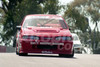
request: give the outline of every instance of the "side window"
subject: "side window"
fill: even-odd
[[[67,29],[66,23],[62,20],[59,20],[60,23],[63,28],[63,29]]]

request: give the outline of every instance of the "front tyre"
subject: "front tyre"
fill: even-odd
[[[23,56],[27,56],[29,54],[27,53],[19,53],[19,49],[18,51],[19,47],[18,46],[18,50],[16,45],[16,47],[16,55]]]
[[[27,53],[19,53],[19,56],[27,56],[29,54]]]
[[[20,55],[19,54],[17,47],[17,45],[15,51],[16,51],[16,55]]]
[[[65,57],[65,54],[59,54],[59,57]]]
[[[70,58],[74,57],[74,49],[72,53],[73,54],[59,54],[60,57],[70,57]]]
[[[72,57],[70,58],[74,57],[74,49],[72,53],[73,54],[66,54],[66,57]]]

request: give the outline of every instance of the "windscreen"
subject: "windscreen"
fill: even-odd
[[[62,20],[64,19],[56,18],[41,18],[37,17],[39,18],[34,17],[36,18],[31,18],[25,19],[23,26],[23,28],[32,27],[45,27],[56,28],[60,28],[67,29],[67,27],[64,21]]]

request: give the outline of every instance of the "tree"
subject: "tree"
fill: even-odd
[[[88,21],[88,17],[87,19],[83,14],[79,14],[81,13],[76,9],[73,7],[69,5],[68,4],[67,9],[65,12],[63,17],[66,19],[69,19],[66,21],[69,21],[68,25],[70,22],[70,25],[74,30],[77,29],[77,30],[81,30],[83,33],[87,31],[89,25]],[[71,26],[71,25],[72,25],[73,26]]]
[[[14,32],[10,32],[11,29],[11,31],[15,29],[15,25],[14,22],[13,17],[15,10],[15,6],[16,8],[17,3],[21,3],[22,0],[9,0],[9,2],[6,0],[1,0],[2,2],[2,7],[0,7],[0,9],[5,13],[1,15],[3,15],[2,19],[4,19],[4,21],[2,21],[3,27],[4,25],[3,30],[4,30],[1,35],[2,37],[2,41],[6,42],[5,43],[6,46],[8,42],[9,43],[11,39],[12,38],[8,36],[12,36],[10,35],[16,33],[13,31]]]
[[[100,0],[79,0],[81,1],[77,0],[73,0],[75,1],[71,3],[71,6],[74,7],[80,11],[80,13],[84,14],[86,16],[92,18],[89,20],[95,24],[95,29],[94,27],[95,31],[97,27],[100,20],[100,11],[99,13],[100,9],[99,11],[100,7]]]
[[[98,26],[98,24],[100,22],[100,0],[74,0],[72,3],[70,3],[70,7],[75,10],[72,10],[72,15],[76,16],[73,13],[77,14],[79,12],[79,14],[87,18],[86,20],[89,20],[89,23],[94,23],[95,24],[94,30],[92,32],[91,27],[89,27],[89,25],[88,25],[88,29],[87,29],[88,31],[86,33],[90,34],[89,36],[86,36],[90,38],[92,42],[91,43],[92,43],[92,47],[94,49],[94,46],[98,46],[99,40],[98,39],[100,39],[97,35],[100,33],[97,33],[98,32],[98,27],[97,26]],[[80,19],[81,18],[79,15],[76,15],[79,18],[74,21],[78,20],[79,21],[79,20],[82,20],[83,21],[84,19],[82,20],[82,19]],[[82,26],[79,23],[80,27]],[[68,10],[71,10],[68,8]],[[71,16],[73,18],[73,16]],[[66,11],[67,12],[67,10]],[[76,12],[77,11],[77,12]],[[76,12],[76,13],[75,12]],[[75,17],[76,18],[76,17]],[[84,25],[84,24],[83,24]],[[85,27],[84,28],[85,28]],[[97,48],[97,47],[96,47]]]
[[[58,14],[58,13],[61,8],[60,4],[59,6],[59,1],[57,0],[46,0],[43,4],[43,11],[44,13],[53,14]]]

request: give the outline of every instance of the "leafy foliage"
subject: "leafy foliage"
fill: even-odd
[[[59,5],[59,1],[57,0],[46,0],[43,4],[44,8],[43,6],[44,12],[44,13],[55,14],[57,14],[58,13],[60,8],[61,8]]]
[[[88,20],[84,15],[80,14],[80,13],[77,9],[73,8],[70,6],[68,6],[68,10],[65,11],[64,17],[67,19],[68,18],[72,18],[74,20],[71,22],[75,24],[74,30],[77,29],[81,30],[82,32],[86,32],[86,30],[87,30],[89,25]]]
[[[83,0],[77,1],[79,0],[73,0],[75,1],[71,3],[71,6],[78,10],[79,12],[80,10],[80,13],[84,14],[86,16],[91,17],[91,21],[96,24],[95,28],[95,30],[100,20],[100,9],[99,11],[100,7],[100,0]]]
[[[72,29],[77,29],[78,26],[78,30],[79,29],[84,33],[80,34],[83,35],[84,39],[83,38],[84,42],[85,43],[87,42],[85,41],[91,40],[91,45],[92,43],[91,47],[92,47],[94,51],[95,47],[96,49],[97,47],[100,42],[99,39],[100,41],[100,37],[97,36],[100,34],[100,32],[98,30],[98,26],[97,28],[99,21],[100,23],[100,0],[74,0],[73,2],[68,5],[67,4],[67,8],[64,15],[65,18],[71,18],[72,21],[70,21],[76,25],[73,26],[76,26]],[[94,30],[91,30],[91,26],[90,28],[89,23],[94,23],[95,25]],[[86,35],[87,34],[89,35]]]

